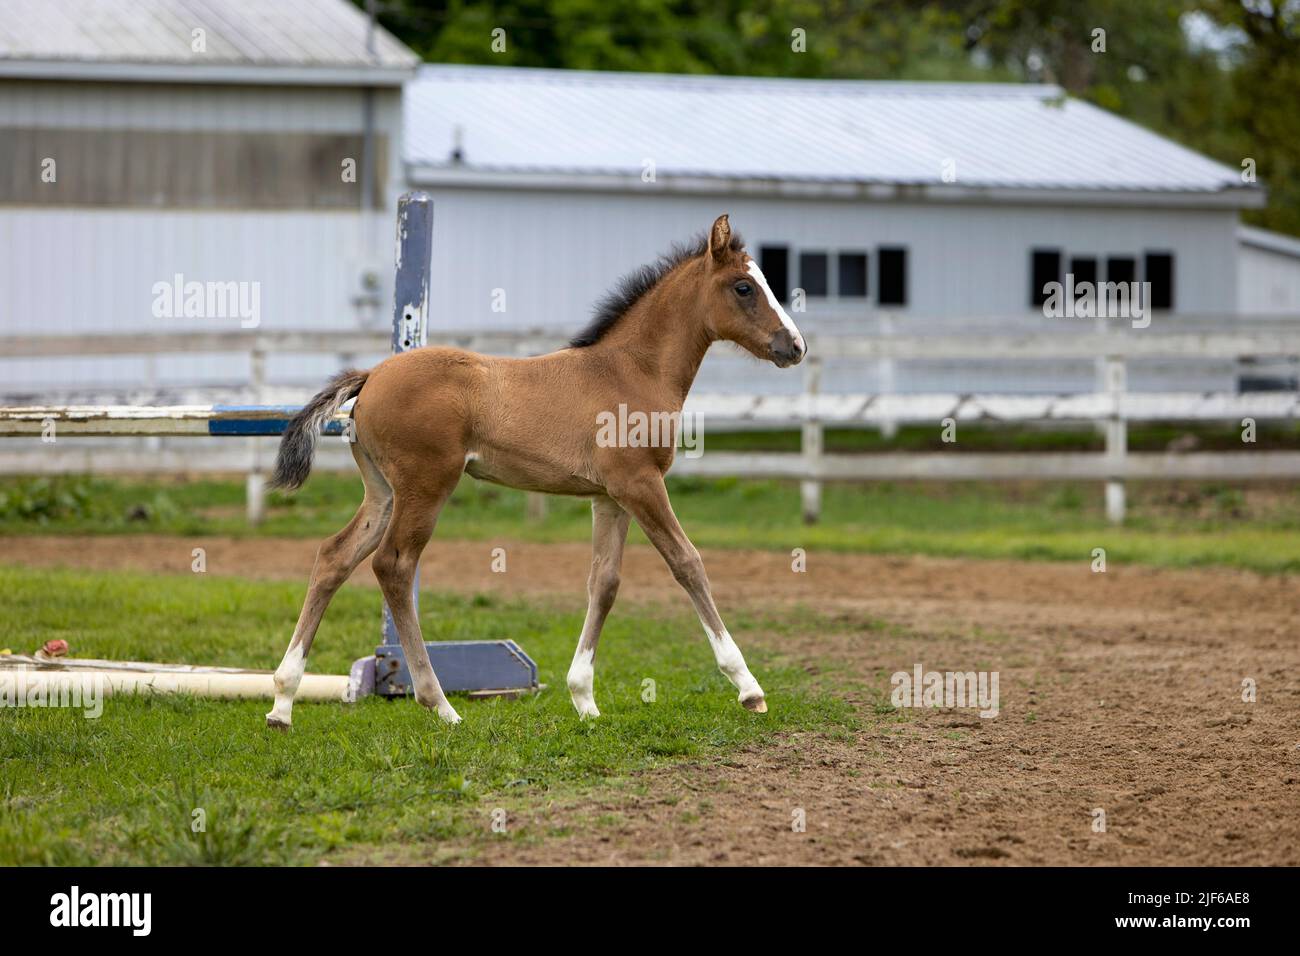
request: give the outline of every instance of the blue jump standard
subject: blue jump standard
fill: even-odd
[[[507,640],[425,642],[432,666],[446,692],[496,693],[519,693],[539,690],[538,667],[517,643]],[[398,645],[385,644],[377,647],[374,656],[359,659],[353,663],[350,674],[351,691],[354,697],[373,695],[391,697],[412,695],[411,678],[401,649]]]

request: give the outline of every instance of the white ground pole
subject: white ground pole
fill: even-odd
[[[265,700],[275,695],[273,674],[226,674],[97,671],[30,671],[0,672],[0,699],[30,698],[33,693],[44,694],[47,700],[53,695],[74,693],[111,695],[118,694],[189,694],[205,698]],[[295,696],[295,701],[347,701],[349,678],[345,675],[322,675],[306,674],[302,679]]]
[[[81,695],[79,700],[91,695],[110,696],[114,694],[191,694],[204,697],[232,699],[263,699],[274,694],[273,672],[269,671],[227,667],[68,658],[47,661],[24,655],[0,655],[0,699],[20,705],[18,701],[67,699],[67,695]],[[316,701],[345,701],[350,699],[348,677],[344,675],[305,675],[297,698]]]

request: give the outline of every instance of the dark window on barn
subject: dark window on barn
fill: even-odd
[[[759,266],[767,280],[768,284],[778,301],[787,302],[789,298],[789,249],[785,246],[760,246]]]
[[[866,297],[868,290],[868,256],[864,253],[839,253],[838,258],[838,295],[842,297]]]
[[[1172,310],[1174,303],[1174,259],[1172,253],[1163,253],[1147,252],[1145,258],[1145,281],[1150,282],[1150,307],[1155,309]]]
[[[1047,284],[1062,281],[1061,266],[1061,252],[1057,250],[1036,249],[1031,251],[1031,288],[1030,302],[1032,306],[1041,306],[1048,300],[1048,292],[1044,290]]]
[[[829,292],[828,270],[828,255],[823,252],[800,253],[799,261],[800,277],[800,285],[807,296],[825,297]]]
[[[878,250],[878,304],[883,305],[907,305],[907,252],[906,248],[883,247]]]
[[[1076,287],[1084,282],[1095,283],[1098,277],[1098,264],[1095,258],[1086,257],[1082,258],[1074,258],[1070,260],[1069,272],[1074,276],[1074,283]]]
[[[1070,259],[1069,273],[1073,275],[1076,302],[1082,293],[1080,288],[1086,283],[1093,284],[1095,293],[1095,284],[1098,278],[1098,264],[1096,258],[1090,257],[1083,257]]]
[[[1106,281],[1111,283],[1120,282],[1131,282],[1136,280],[1136,260],[1131,257],[1109,257],[1106,261]]]

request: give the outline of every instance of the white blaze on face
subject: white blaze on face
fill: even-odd
[[[806,352],[805,341],[791,318],[776,298],[756,261],[751,258],[747,265],[747,271],[755,280],[763,291],[768,303],[781,320],[782,324],[792,337],[800,352]]]

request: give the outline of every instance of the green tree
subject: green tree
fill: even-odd
[[[1224,129],[1227,149],[1211,143],[1204,148],[1237,165],[1244,158],[1254,159],[1260,180],[1269,187],[1269,206],[1245,218],[1262,226],[1300,235],[1300,80],[1300,4],[1278,0],[1272,3],[1209,0],[1197,6],[1216,23],[1227,30],[1237,31],[1241,41],[1232,48],[1232,92]]]

